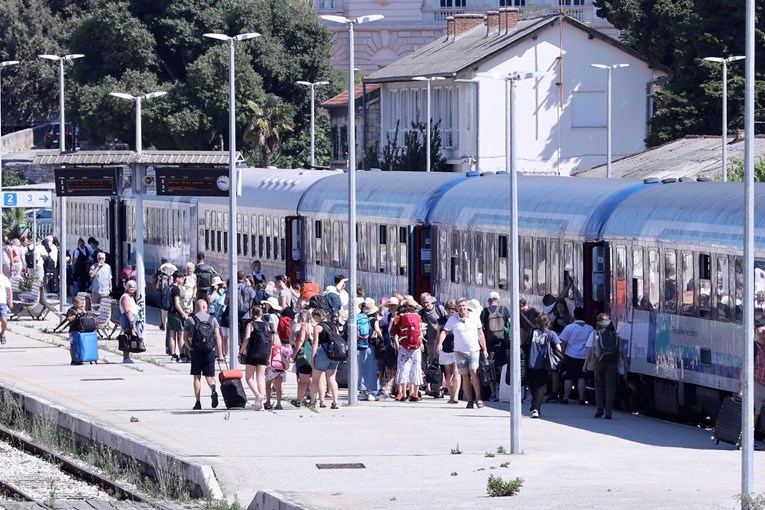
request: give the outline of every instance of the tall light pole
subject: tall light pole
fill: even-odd
[[[509,74],[485,73],[478,73],[476,77],[504,80],[505,84],[505,101],[506,135],[505,148],[507,169],[510,175],[510,236],[511,267],[509,273],[509,305],[512,331],[511,356],[512,369],[511,376],[511,392],[513,396],[511,400],[511,453],[522,453],[520,434],[521,412],[520,349],[520,328],[518,320],[520,316],[519,264],[517,182],[516,119],[515,88],[518,81],[527,79],[538,78],[548,74],[541,72],[513,72]]]
[[[349,31],[349,75],[348,98],[348,162],[349,184],[349,237],[349,249],[348,253],[349,265],[349,293],[351,297],[347,324],[356,325],[356,308],[355,310],[357,279],[356,271],[357,263],[356,232],[356,190],[355,131],[355,106],[354,25],[376,21],[384,18],[384,16],[375,14],[349,19],[341,16],[329,15],[321,15],[322,19],[332,22],[347,24]],[[349,352],[348,403],[352,406],[358,405],[358,377],[357,340],[356,335],[349,335],[350,345]]]
[[[144,194],[143,183],[143,172],[140,166],[140,162],[136,162],[136,167],[133,173],[133,179],[135,195],[136,239],[135,243],[136,257],[136,266],[138,294],[142,299],[142,306],[145,306],[145,267],[143,254],[144,250],[144,215],[143,198]],[[143,98],[148,100],[168,94],[164,91],[158,91],[143,95],[135,96],[126,93],[112,92],[110,95],[135,102],[135,152],[137,157],[140,157],[142,150],[142,120],[141,116],[142,112],[141,106]]]
[[[628,67],[630,64],[615,64],[611,65],[599,64],[591,64],[591,67],[607,70],[607,178],[612,178],[612,130],[611,126],[612,108],[611,104],[612,100],[612,70],[614,69]]]
[[[238,353],[239,329],[235,314],[238,309],[237,275],[238,271],[237,262],[237,233],[236,216],[238,184],[238,178],[235,157],[236,148],[235,105],[235,42],[261,37],[256,31],[232,36],[216,33],[206,33],[202,36],[218,40],[227,41],[229,45],[229,193],[230,197],[229,212],[230,241],[229,252],[230,273],[229,310],[234,319],[230,321],[230,331],[229,364],[233,368],[238,367]]]
[[[297,81],[296,84],[310,87],[311,97],[311,109],[310,132],[311,151],[310,154],[310,164],[312,168],[315,166],[315,87],[328,84],[330,82],[324,81],[311,82],[305,81]]]
[[[61,239],[60,238],[61,248],[58,253],[60,258],[58,262],[59,268],[59,304],[60,312],[63,313],[66,309],[66,247],[67,243],[66,214],[66,197],[60,197],[59,203],[60,207],[59,211]],[[49,60],[58,61],[59,65],[59,147],[61,154],[66,153],[66,139],[65,116],[64,93],[64,62],[70,61],[84,57],[84,54],[70,54],[62,56],[44,54],[37,57]],[[73,145],[72,150],[76,150],[76,144],[74,143],[75,131],[73,124]]]
[[[2,230],[3,206],[4,201],[2,198],[2,145],[1,139],[2,135],[2,107],[1,109],[2,101],[2,82],[1,78],[2,74],[2,69],[19,63],[19,61],[4,61],[0,63],[0,230]]]
[[[726,58],[716,57],[704,57],[703,60],[722,64],[722,173],[723,181],[728,181],[727,162],[727,132],[728,128],[727,113],[727,72],[728,64],[740,60],[745,59],[745,56],[730,56]]]
[[[444,78],[437,76],[433,77],[418,76],[411,79],[415,81],[427,81],[427,101],[426,144],[426,172],[431,172],[431,82],[435,80],[444,80]]]

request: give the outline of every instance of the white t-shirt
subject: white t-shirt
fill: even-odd
[[[48,257],[48,252],[45,247],[41,244],[37,244],[34,249],[35,257],[35,262],[36,266],[41,267],[44,262],[44,257]]]
[[[10,280],[3,274],[0,273],[0,304],[8,304],[8,296],[7,291],[12,288]]]
[[[54,262],[54,267],[58,267],[58,249],[55,245],[51,243],[49,246],[50,246],[50,250],[49,257],[51,257]]]
[[[460,352],[464,353],[480,351],[480,346],[478,332],[482,327],[478,314],[469,312],[467,316],[464,320],[457,314],[452,315],[447,321],[443,328],[444,330],[453,332],[454,337],[454,352]]]
[[[103,267],[97,272],[93,278],[91,289],[91,293],[97,293],[103,296],[108,296],[110,291],[110,284],[112,277],[111,267],[105,263]],[[95,264],[91,267],[91,271],[99,266]]]
[[[581,359],[585,359],[587,350],[587,342],[594,329],[593,327],[581,321],[575,321],[565,327],[559,336],[560,340],[567,342],[565,354],[572,358]]]

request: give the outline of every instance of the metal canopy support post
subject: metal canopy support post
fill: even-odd
[[[236,145],[235,138],[236,134],[235,119],[235,38],[229,38],[229,195],[230,199],[229,210],[229,227],[230,231],[229,238],[230,271],[229,290],[229,308],[231,314],[238,313],[237,245],[237,228],[236,219],[237,197],[237,171],[235,157]],[[232,368],[238,367],[238,346],[239,332],[238,315],[230,320],[229,355],[229,363]]]
[[[144,168],[138,161],[133,169],[133,188],[136,193],[135,208],[135,214],[136,236],[135,244],[136,256],[137,294],[141,298],[143,311],[143,317],[146,317],[145,309],[146,293],[144,251],[144,208],[143,203],[145,191],[143,185]],[[142,112],[141,103],[142,97],[135,97],[135,148],[137,162],[139,159],[142,151],[142,127],[141,116]]]
[[[349,183],[349,246],[348,250],[349,268],[349,278],[347,291],[349,295],[348,319],[345,328],[355,331],[357,309],[356,308],[357,265],[356,228],[356,180],[355,139],[355,75],[354,70],[355,66],[354,57],[354,21],[348,23],[349,31],[349,77],[348,100],[348,161]],[[358,405],[358,356],[357,335],[351,333],[348,337],[349,344],[348,373],[348,403],[352,406]]]
[[[62,314],[66,312],[67,306],[66,255],[67,224],[66,213],[66,198],[62,196],[59,201],[60,233],[61,234],[58,266],[59,264],[59,310]],[[65,109],[64,98],[64,58],[59,58],[59,79],[60,95],[59,102],[60,114],[59,137],[59,147],[61,153],[66,153],[66,147]],[[74,137],[74,126],[73,128],[73,139]],[[76,149],[73,145],[72,150]]]

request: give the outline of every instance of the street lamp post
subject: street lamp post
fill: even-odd
[[[235,42],[261,37],[256,31],[232,36],[216,33],[204,33],[204,37],[225,41],[229,43],[229,190],[230,202],[229,206],[230,248],[229,252],[230,272],[229,309],[233,318],[230,322],[230,333],[229,362],[232,368],[238,367],[238,345],[239,335],[238,321],[235,314],[238,309],[237,275],[238,271],[237,264],[237,232],[236,217],[238,180],[235,157],[236,145],[235,138],[236,134],[235,119]]]
[[[311,97],[311,109],[310,132],[310,141],[311,145],[310,160],[310,164],[312,168],[315,166],[315,88],[318,86],[325,85],[329,83],[328,81],[319,81],[315,82],[301,81],[297,81],[296,84],[310,87]]]
[[[0,63],[0,139],[1,139],[2,135],[2,112],[1,108],[2,102],[2,82],[1,78],[2,74],[2,69],[19,63],[19,61],[4,61]],[[2,197],[2,144],[1,140],[0,141],[0,230],[2,229],[3,207],[2,207],[4,202],[1,197]]]
[[[322,19],[332,22],[347,24],[349,31],[349,76],[348,99],[348,162],[349,184],[349,237],[348,259],[349,263],[349,286],[351,297],[347,324],[356,325],[356,297],[357,277],[356,272],[357,262],[356,233],[356,190],[355,131],[354,35],[354,25],[375,21],[383,19],[383,15],[368,15],[350,19],[341,16],[329,15],[321,15]],[[358,406],[358,377],[357,340],[356,335],[349,335],[349,353],[348,402],[350,406]]]
[[[66,213],[66,197],[60,197],[59,203],[60,207],[59,211],[61,239],[61,248],[59,251],[59,259],[58,263],[59,267],[59,304],[60,312],[63,313],[66,309],[66,292],[67,288],[66,281],[66,248],[67,244]],[[64,62],[69,61],[84,57],[84,54],[70,54],[62,56],[45,54],[37,56],[40,58],[59,62],[59,149],[62,154],[66,152],[66,138],[65,117],[64,94]],[[74,142],[75,129],[73,125],[73,145],[72,150],[76,149]]]
[[[612,178],[612,131],[611,124],[612,108],[611,104],[612,96],[612,70],[614,69],[628,67],[630,64],[616,64],[612,65],[598,64],[591,64],[591,67],[607,70],[607,178]]]
[[[485,73],[477,73],[478,77],[505,80],[505,107],[506,132],[505,149],[506,164],[510,177],[510,235],[511,269],[509,273],[509,305],[512,331],[511,356],[512,369],[511,376],[511,393],[513,397],[511,401],[511,453],[522,453],[520,436],[521,410],[520,352],[520,326],[518,320],[520,316],[519,259],[517,188],[517,178],[516,121],[515,88],[518,81],[527,79],[538,78],[548,74],[541,72],[513,72],[509,74]]]
[[[419,76],[412,78],[415,81],[427,81],[427,101],[426,144],[426,172],[431,172],[431,82],[435,80],[444,80],[444,77],[432,77]]]
[[[135,170],[133,173],[133,188],[135,191],[135,209],[136,239],[135,243],[138,296],[142,298],[142,307],[145,306],[145,266],[143,254],[144,250],[144,215],[143,198],[144,194],[143,183],[143,172],[140,167],[141,163],[137,161]],[[124,93],[113,92],[109,95],[123,99],[130,100],[135,102],[135,152],[137,157],[140,157],[142,150],[142,122],[141,117],[142,111],[141,106],[143,98],[148,100],[168,94],[164,91],[158,91],[143,95],[135,96]]]
[[[727,131],[728,127],[727,116],[727,72],[728,64],[740,60],[745,59],[745,56],[731,56],[726,58],[714,57],[705,57],[703,60],[722,64],[722,173],[723,181],[728,181],[727,160]]]

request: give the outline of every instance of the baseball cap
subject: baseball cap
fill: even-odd
[[[489,300],[499,300],[500,298],[499,292],[493,291],[489,294]]]

